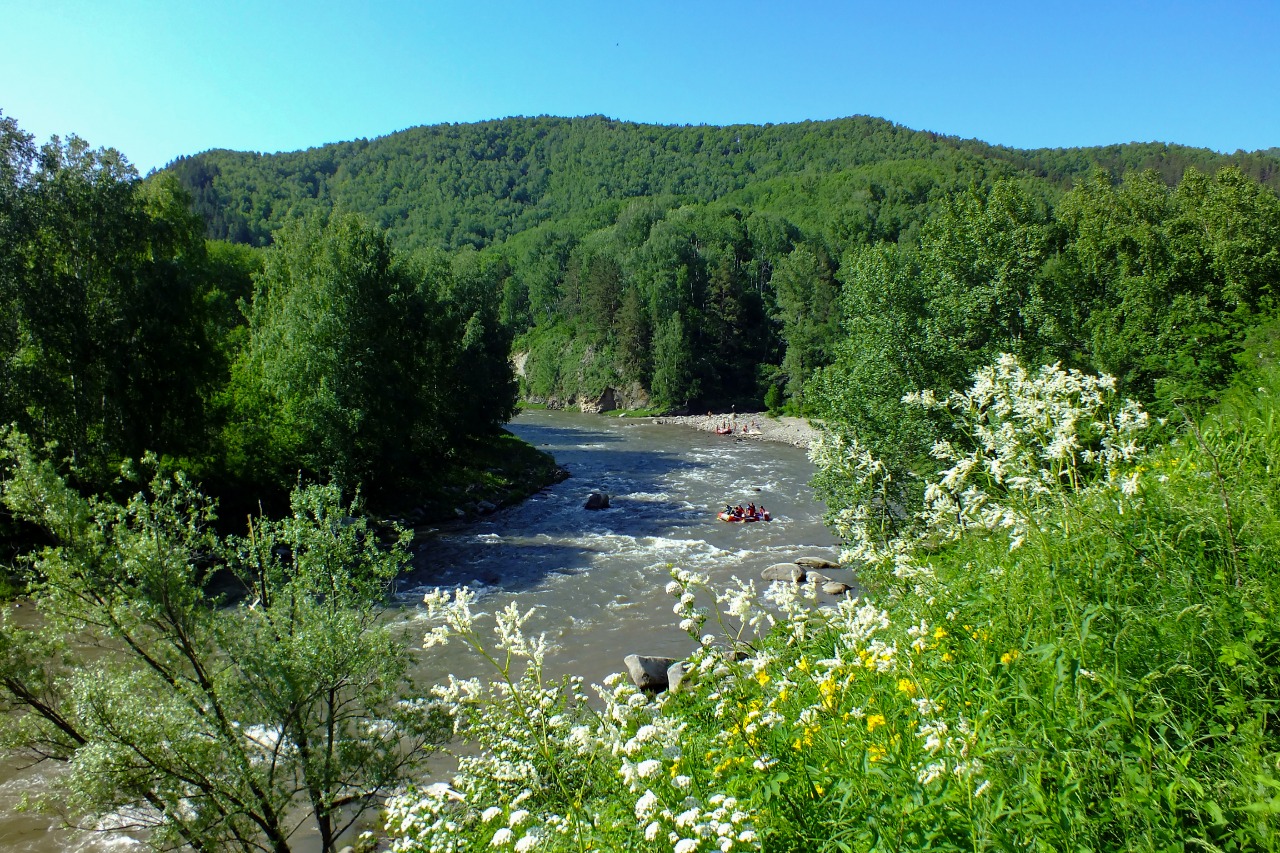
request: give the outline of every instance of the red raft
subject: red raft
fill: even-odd
[[[771,521],[771,514],[767,512],[750,515],[746,514],[739,516],[723,511],[717,514],[718,520],[731,523],[746,523],[760,521]]]

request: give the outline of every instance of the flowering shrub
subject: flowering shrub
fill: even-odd
[[[848,545],[843,559],[891,567],[898,578],[913,578],[924,572],[914,555],[919,547],[954,541],[967,533],[1004,531],[1008,535],[1010,551],[1018,548],[1031,530],[1069,495],[1087,488],[1111,488],[1117,484],[1130,496],[1136,493],[1139,474],[1133,464],[1144,448],[1136,442],[1149,423],[1148,415],[1135,401],[1116,399],[1114,377],[1086,375],[1051,364],[1030,375],[1014,355],[1003,354],[996,364],[976,372],[971,389],[941,398],[927,390],[905,395],[902,403],[950,415],[958,439],[937,441],[930,453],[945,469],[925,484],[923,506],[909,526],[896,521],[887,487],[893,476],[856,438],[827,437],[815,444],[810,456],[825,474],[854,482],[859,500],[834,512],[833,523]]]

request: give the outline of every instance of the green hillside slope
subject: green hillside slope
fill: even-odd
[[[1021,175],[1060,189],[1099,166],[1117,175],[1153,167],[1171,184],[1190,166],[1210,172],[1230,163],[1273,188],[1280,188],[1280,160],[1273,151],[1225,156],[1207,150],[1160,144],[1131,144],[1095,148],[1024,151],[905,128],[882,119],[865,117],[782,125],[692,126],[643,125],[596,116],[580,118],[535,117],[412,128],[377,139],[343,142],[297,152],[269,155],[215,150],[179,159],[167,167],[192,194],[212,237],[263,246],[288,218],[308,210],[337,208],[362,214],[387,231],[400,248],[488,246],[543,222],[586,217],[613,201],[671,194],[686,202],[705,203],[785,177],[796,191],[828,179],[875,164],[913,162],[928,171],[942,169],[968,181]]]

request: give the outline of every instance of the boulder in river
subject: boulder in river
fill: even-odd
[[[765,581],[785,581],[797,583],[805,582],[806,576],[805,569],[793,563],[779,563],[770,566],[762,571],[761,576]]]
[[[797,565],[807,568],[820,569],[836,569],[840,567],[838,563],[832,561],[824,558],[807,556],[799,558],[794,561]]]
[[[592,492],[588,497],[583,507],[588,510],[600,510],[609,508],[609,498],[608,494],[601,492]]]
[[[673,658],[630,654],[624,658],[630,677],[637,687],[647,692],[661,692],[669,687],[668,671],[677,661]]]
[[[842,595],[852,590],[852,587],[844,583],[836,581],[828,581],[822,585],[822,591],[827,594],[832,595]]]

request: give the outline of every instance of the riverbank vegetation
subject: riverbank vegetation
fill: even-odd
[[[1115,380],[1049,368],[1029,372],[1009,354],[978,372],[964,394],[917,394],[905,403],[944,416],[955,425],[954,439],[933,448],[941,470],[925,484],[926,506],[911,519],[885,510],[887,468],[865,447],[834,438],[814,452],[824,478],[849,483],[852,503],[831,505],[872,597],[820,608],[815,587],[775,584],[762,596],[752,581],[724,591],[677,567],[670,588],[678,618],[697,642],[678,691],[647,696],[619,677],[589,691],[578,679],[545,679],[546,638],[525,636],[515,605],[499,615],[495,638],[478,631],[468,589],[427,598],[437,622],[426,643],[467,642],[492,668],[490,677],[450,681],[433,692],[453,717],[456,736],[480,749],[465,752],[451,784],[407,792],[386,811],[393,851],[648,849],[702,850],[1275,850],[1277,845],[1280,672],[1276,464],[1280,464],[1280,374],[1266,369],[1202,420],[1160,423],[1115,392]]]
[[[55,463],[20,434],[9,431],[0,450],[0,498],[8,512],[45,530],[56,543],[31,555],[31,600],[40,611],[39,624],[19,625],[8,608],[0,618],[0,749],[33,762],[51,761],[62,768],[36,800],[70,818],[110,815],[117,829],[145,830],[156,849],[289,851],[303,825],[328,853],[349,828],[417,770],[443,738],[448,724],[435,706],[420,702],[406,675],[411,658],[407,639],[382,615],[390,585],[409,560],[404,536],[388,548],[333,485],[300,487],[291,494],[290,512],[279,519],[256,518],[244,536],[220,537],[213,532],[214,505],[182,474],[121,472],[137,492],[125,503],[85,497],[66,484]]]

